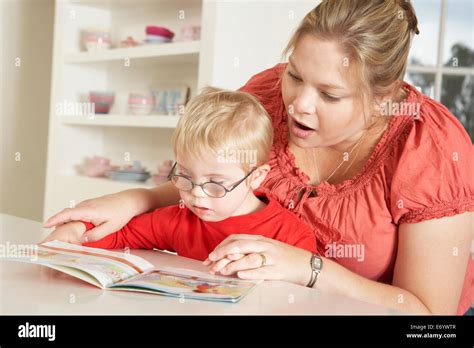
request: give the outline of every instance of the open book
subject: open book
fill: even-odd
[[[215,301],[236,302],[246,295],[260,281],[246,281],[235,278],[216,276],[210,274],[183,269],[162,267],[158,269],[142,258],[135,255],[82,246],[56,241],[39,244],[31,254],[20,257],[7,257],[8,260],[19,261],[43,265],[73,276],[103,289],[145,292],[169,296]]]

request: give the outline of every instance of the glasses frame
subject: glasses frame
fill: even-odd
[[[205,182],[201,184],[197,184],[187,177],[183,175],[178,174],[174,174],[175,169],[177,165],[177,160],[168,174],[168,178],[173,184],[176,187],[171,177],[180,177],[187,180],[191,182],[192,186],[190,190],[182,190],[178,188],[178,190],[186,192],[190,192],[197,186],[201,187],[202,191],[209,197],[214,198],[221,198],[225,197],[228,193],[232,191],[248,178],[257,168],[253,168],[247,175],[240,180],[232,184],[230,188],[228,188],[221,184],[211,181]],[[203,186],[207,184],[218,185],[224,189],[224,195],[219,197],[211,196],[205,191]]]

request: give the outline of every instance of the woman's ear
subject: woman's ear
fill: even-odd
[[[256,168],[255,170],[250,177],[250,186],[252,190],[256,190],[261,184],[263,182],[267,175],[270,170],[270,167],[267,163]]]

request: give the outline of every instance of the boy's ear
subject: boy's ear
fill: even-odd
[[[267,175],[270,170],[270,167],[267,163],[256,168],[255,170],[250,177],[250,185],[252,189],[252,190],[256,190],[261,184],[263,182]]]

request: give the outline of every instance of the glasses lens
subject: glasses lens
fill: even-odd
[[[225,196],[226,192],[225,188],[222,186],[218,184],[214,183],[205,183],[203,186],[203,191],[208,195],[215,198],[220,198]]]
[[[186,191],[191,191],[193,187],[193,186],[192,182],[189,179],[179,176],[174,175],[170,177],[172,182],[179,190]]]

